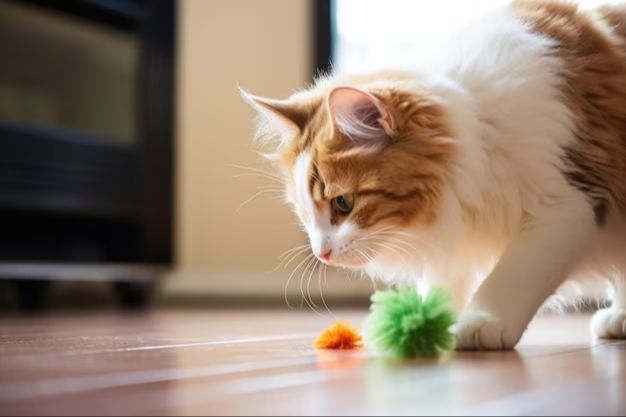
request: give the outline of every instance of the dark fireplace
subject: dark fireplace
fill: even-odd
[[[0,278],[13,283],[18,289],[23,306],[35,306],[39,301],[44,287],[54,280],[111,280],[127,305],[145,302],[156,281],[172,262],[173,159],[175,4],[174,0],[12,0],[0,2],[0,152]]]

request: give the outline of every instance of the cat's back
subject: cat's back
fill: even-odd
[[[598,223],[603,223],[610,213],[620,211],[626,215],[626,5],[606,6],[590,11],[582,11],[574,4],[555,1],[525,0],[512,3],[513,10],[534,33],[551,40],[553,44],[550,53],[562,61],[563,94],[566,104],[573,116],[575,141],[566,149],[566,174],[570,183],[585,192],[593,202]]]

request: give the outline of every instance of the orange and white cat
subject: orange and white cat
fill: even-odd
[[[242,93],[260,115],[259,137],[276,140],[273,158],[285,178],[287,198],[307,231],[313,252],[327,264],[356,269],[389,281],[428,280],[449,285],[466,306],[456,330],[460,349],[504,349],[514,347],[538,309],[565,282],[605,278],[613,305],[596,313],[591,326],[600,338],[626,338],[626,14],[626,7],[606,7],[588,12],[579,11],[575,5],[544,1],[522,1],[498,10],[460,32],[431,59],[423,58],[412,71],[383,71],[349,76],[337,75],[319,79],[315,85],[284,100],[265,99]]]

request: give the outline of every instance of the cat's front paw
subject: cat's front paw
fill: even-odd
[[[503,320],[489,313],[481,311],[470,310],[461,314],[459,321],[456,326],[457,342],[457,350],[504,350],[513,349],[520,339],[524,329],[518,330],[508,324]]]
[[[626,309],[614,308],[608,308],[596,312],[592,319],[591,326],[593,331],[599,338],[612,339],[626,339]]]

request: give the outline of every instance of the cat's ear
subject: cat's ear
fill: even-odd
[[[360,145],[380,145],[388,142],[395,129],[394,117],[377,98],[367,92],[351,87],[337,87],[328,95],[328,109],[334,122],[334,126],[356,143]]]
[[[297,102],[293,100],[279,100],[260,97],[248,94],[246,94],[246,99],[258,110],[264,112],[269,112],[280,118],[286,123],[292,125],[292,127],[301,130],[307,122],[308,116],[306,109]]]
[[[278,100],[260,97],[251,94],[239,88],[242,98],[256,110],[259,117],[257,125],[257,137],[266,141],[273,139],[279,139],[279,147],[284,144],[288,137],[296,133],[301,132],[308,121],[309,115],[309,111],[307,107],[297,100],[292,98],[284,100]]]

